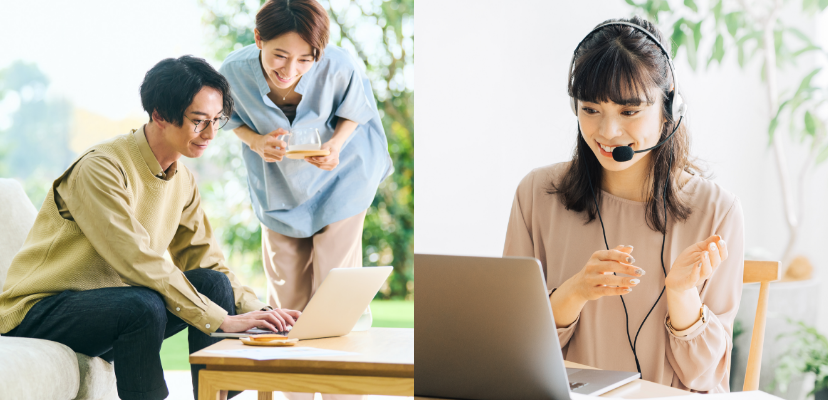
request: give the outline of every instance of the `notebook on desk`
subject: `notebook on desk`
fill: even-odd
[[[240,338],[256,334],[280,334],[289,338],[308,339],[341,336],[348,334],[353,328],[393,269],[392,267],[366,267],[362,268],[337,268],[330,271],[311,299],[300,317],[292,328],[284,332],[273,332],[269,330],[253,329],[240,333],[234,333],[214,332],[210,337]]]
[[[570,392],[588,395],[599,395],[636,379],[641,375],[634,372],[565,368],[540,262],[532,258],[492,258],[447,256],[414,254],[417,282],[415,352],[415,396],[467,399],[570,399]],[[508,324],[508,329],[497,328]]]

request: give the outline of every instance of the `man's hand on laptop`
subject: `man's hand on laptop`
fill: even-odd
[[[239,315],[227,315],[219,328],[224,332],[231,333],[243,332],[253,328],[268,329],[274,332],[286,331],[289,326],[293,326],[302,313],[300,311],[283,309],[275,309],[271,311],[254,311]]]

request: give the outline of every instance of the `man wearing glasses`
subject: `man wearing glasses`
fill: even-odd
[[[0,300],[0,334],[45,339],[63,343],[77,352],[113,362],[120,399],[162,399],[168,396],[159,354],[163,340],[189,326],[189,348],[190,354],[221,340],[208,335],[220,329],[225,332],[240,332],[257,327],[281,331],[293,325],[300,312],[271,308],[257,299],[252,289],[242,285],[226,265],[200,203],[199,193],[192,173],[177,161],[182,157],[200,157],[232,111],[233,104],[227,80],[202,59],[187,56],[160,61],[146,75],[140,89],[142,104],[149,115],[149,122],[142,127],[87,149],[53,184],[21,251],[13,259]],[[198,387],[198,371],[204,367],[195,365],[191,367],[195,395]],[[172,262],[161,256],[168,251]]]

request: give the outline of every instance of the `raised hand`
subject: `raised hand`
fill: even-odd
[[[628,293],[641,281],[637,278],[644,275],[644,270],[633,265],[635,261],[631,254],[633,247],[622,245],[610,250],[595,251],[582,269],[565,283],[569,285],[569,290],[585,301],[597,299],[604,296],[621,295]],[[617,276],[612,273],[620,274],[625,276]]]
[[[726,243],[720,235],[713,235],[702,241],[691,245],[680,254],[673,264],[665,281],[666,289],[678,292],[682,292],[695,287],[702,283],[705,279],[709,278],[722,261],[726,260],[728,256]]]

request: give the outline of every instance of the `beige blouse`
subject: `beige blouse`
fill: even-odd
[[[742,288],[744,237],[743,216],[739,199],[712,182],[694,175],[680,192],[693,212],[685,222],[676,222],[669,215],[663,261],[668,273],[674,259],[687,247],[714,234],[721,235],[727,243],[729,256],[714,272],[706,284],[699,284],[701,301],[710,309],[710,317],[705,324],[685,337],[673,336],[665,326],[667,311],[666,295],[662,297],[641,330],[636,347],[643,379],[678,388],[711,393],[729,391],[729,362],[732,346],[732,326],[739,304]],[[586,224],[586,214],[567,210],[557,195],[548,194],[553,179],[558,182],[569,163],[561,163],[536,169],[527,175],[518,186],[509,221],[503,255],[535,257],[540,260],[547,274],[547,286],[551,291],[582,269],[592,254],[605,248],[599,219]],[[623,244],[634,246],[635,265],[646,271],[639,284],[624,298],[629,316],[630,336],[634,339],[639,326],[664,286],[665,277],[659,261],[663,235],[649,228],[645,221],[645,203],[620,198],[603,191],[600,208],[610,248]],[[557,329],[565,360],[603,369],[637,371],[625,330],[625,313],[618,295],[587,302],[576,321],[568,327]]]

